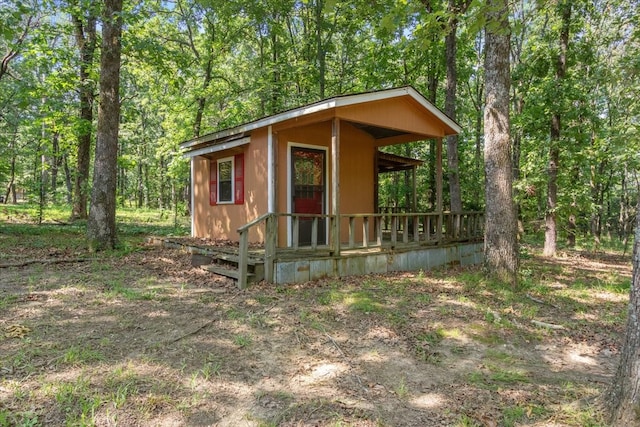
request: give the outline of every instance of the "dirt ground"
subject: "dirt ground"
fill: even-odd
[[[0,425],[195,426],[558,426],[599,425],[598,398],[613,376],[625,321],[630,265],[628,257],[574,252],[550,261],[529,254],[523,261],[524,288],[517,293],[485,280],[478,269],[460,269],[319,281],[287,286],[258,284],[240,292],[232,282],[192,266],[188,253],[146,245],[127,253],[96,258],[75,249],[51,248],[45,244],[40,248],[21,248],[0,257],[0,326]]]

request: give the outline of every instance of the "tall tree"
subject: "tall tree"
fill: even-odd
[[[447,6],[447,10],[449,14],[447,32],[445,38],[446,87],[445,104],[445,113],[454,120],[456,120],[456,110],[457,88],[458,79],[457,74],[457,32],[459,15],[465,12],[471,2],[470,0],[449,0]],[[462,198],[461,194],[459,170],[458,135],[451,135],[446,138],[447,148],[449,185],[450,199],[450,210],[453,212],[462,212]]]
[[[100,97],[92,194],[90,211],[87,226],[87,236],[92,250],[113,249],[117,242],[115,217],[116,203],[117,163],[118,137],[120,113],[119,85],[120,81],[122,20],[122,0],[105,0],[103,13],[100,73]]]
[[[549,158],[548,169],[547,206],[545,217],[545,240],[543,254],[545,256],[555,256],[557,248],[557,222],[556,213],[558,197],[558,173],[560,158],[561,116],[560,106],[557,103],[551,117]],[[565,78],[567,67],[567,54],[569,42],[569,35],[572,4],[571,0],[563,0],[558,3],[559,12],[561,17],[561,27],[559,39],[559,52],[556,60],[555,75],[556,85],[560,87]]]
[[[633,256],[633,271],[625,339],[615,377],[606,397],[606,402],[610,412],[610,421],[612,426],[627,426],[638,425],[638,409],[640,405],[640,209],[637,209],[636,226]]]
[[[88,184],[90,169],[92,128],[93,124],[93,109],[94,85],[90,77],[90,73],[94,60],[94,56],[97,42],[96,31],[96,12],[93,0],[89,0],[86,9],[73,4],[71,13],[76,43],[80,58],[79,69],[79,79],[78,88],[80,103],[80,122],[78,128],[77,159],[77,167],[74,184],[74,196],[71,219],[87,219]]]
[[[508,18],[508,0],[487,0],[487,20],[485,28],[486,47],[485,54],[485,83],[486,91],[484,121],[485,148],[484,153],[486,183],[485,188],[486,206],[485,249],[485,266],[488,272],[500,280],[517,286],[518,259],[517,234],[517,217],[512,195],[512,175],[509,114],[510,106],[509,90],[510,86],[510,30]]]

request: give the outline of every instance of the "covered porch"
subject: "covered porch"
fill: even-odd
[[[237,273],[238,286],[242,288],[251,280],[261,280],[281,284],[319,279],[328,276],[344,276],[399,271],[426,270],[443,266],[476,264],[482,262],[484,227],[484,212],[468,212],[458,213],[442,212],[438,213],[386,213],[364,214],[315,215],[310,218],[308,214],[277,213],[265,214],[238,229],[239,236]],[[311,220],[313,231],[318,230],[321,222],[328,221],[333,237],[325,244],[320,244],[315,237],[309,245],[301,246],[295,243],[300,232],[300,223]],[[287,247],[277,247],[278,224],[292,223],[291,231],[293,244]],[[266,237],[264,245],[249,245],[249,230],[259,227]],[[335,238],[340,232],[334,230],[347,229],[348,239],[344,241]],[[355,238],[359,230],[362,239]],[[255,271],[255,265],[259,265],[259,273]]]
[[[484,222],[482,212],[445,212],[443,205],[442,141],[445,136],[461,132],[460,127],[410,86],[368,93],[342,96],[322,101],[189,141],[182,145],[192,162],[193,207],[192,235],[238,241],[237,253],[220,257],[221,263],[237,263],[236,278],[240,287],[245,286],[249,279],[280,283],[312,279],[324,276],[336,276],[427,268],[448,264],[477,262],[478,244],[482,241]],[[382,152],[383,147],[434,139],[435,179],[433,212],[416,212],[415,191],[412,206],[404,211],[382,210],[378,198],[378,174],[393,170],[413,170],[415,187],[415,168],[423,161]]]

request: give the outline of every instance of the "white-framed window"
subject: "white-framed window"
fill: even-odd
[[[234,203],[234,158],[232,157],[220,159],[217,162],[218,190],[218,198],[217,203],[223,204],[224,203]]]

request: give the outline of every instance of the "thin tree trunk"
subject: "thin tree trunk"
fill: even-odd
[[[510,101],[509,97],[510,77],[509,73],[510,33],[508,18],[508,0],[490,0],[486,31],[485,73],[486,103],[484,118],[485,148],[484,155],[485,163],[486,187],[485,267],[488,273],[517,288],[518,257],[517,236],[517,218],[512,196],[512,167],[511,162],[509,113]]]
[[[556,213],[558,197],[557,178],[558,178],[560,155],[561,119],[561,113],[557,106],[551,117],[549,161],[548,172],[547,203],[545,217],[545,240],[543,252],[543,256],[552,257],[556,255],[557,247],[557,220]],[[556,64],[556,85],[561,84],[565,78],[567,67],[567,53],[569,41],[569,35],[571,15],[571,1],[564,1],[558,5],[561,9],[561,14],[562,26],[559,39],[560,49]]]
[[[58,176],[60,161],[59,135],[60,133],[54,132],[52,140],[52,145],[53,151],[51,167],[51,195],[52,201],[55,205],[57,202],[57,196]]]
[[[322,39],[323,17],[323,13],[324,1],[320,0],[317,0],[315,6],[316,34],[316,48],[318,72],[319,95],[321,100],[325,98],[326,72],[326,52],[323,45]]]
[[[15,148],[15,142],[17,135],[17,128],[11,140],[10,145],[11,158],[10,165],[10,177],[9,182],[6,188],[6,191],[4,199],[4,204],[8,203],[12,190],[13,192],[13,197],[12,201],[14,205],[18,201],[15,192],[14,181],[15,183],[16,165],[16,160],[17,154]]]
[[[577,215],[576,217],[577,203],[576,196],[574,195],[571,202],[567,225],[567,247],[574,248],[576,244],[577,224]],[[572,183],[578,183],[580,176],[580,171],[578,167],[574,167],[572,173]]]
[[[198,100],[198,106],[194,122],[193,131],[193,136],[196,137],[200,136],[201,129],[204,112],[206,105],[207,98],[205,94],[208,88],[212,78],[213,59],[210,57],[207,62],[205,69],[205,73],[202,90],[203,94]]]
[[[139,159],[136,169],[137,173],[136,174],[136,208],[143,208],[143,176],[142,178],[143,170],[142,159]]]
[[[610,423],[612,427],[638,425],[638,408],[640,408],[640,209],[638,209],[636,220],[636,226],[633,256],[633,271],[625,339],[615,377],[611,386],[605,396],[610,415]]]
[[[457,116],[456,108],[457,90],[457,40],[458,14],[463,13],[467,8],[470,1],[449,0],[448,5],[448,11],[451,15],[445,39],[446,88],[445,105],[445,112],[451,119],[456,120]],[[447,149],[448,171],[450,199],[450,210],[453,212],[462,212],[462,198],[461,194],[459,170],[458,135],[450,135],[446,137]]]
[[[270,114],[276,113],[279,109],[280,95],[280,76],[278,60],[279,60],[278,41],[277,35],[272,27],[271,39],[272,49],[272,78],[271,99],[271,103]]]
[[[92,196],[89,216],[87,224],[87,234],[91,250],[111,249],[115,247],[117,240],[115,217],[116,206],[117,166],[118,135],[120,112],[119,88],[120,78],[122,17],[122,0],[105,0],[102,27],[102,43],[100,83],[100,103],[98,113],[98,122]]]
[[[436,159],[435,155],[436,149],[436,143],[435,139],[429,139],[429,151],[428,162],[429,174],[428,178],[429,194],[429,204],[431,210],[435,209],[436,203]],[[437,91],[438,81],[437,68],[431,65],[428,80],[428,91],[427,95],[428,99],[432,104],[436,104]]]
[[[20,50],[22,46],[26,39],[29,32],[32,28],[34,17],[32,16],[28,16],[25,23],[23,31],[17,40],[11,44],[12,47],[7,51],[0,61],[0,81],[5,74],[10,75],[9,66],[10,62],[16,58],[20,54]]]
[[[165,208],[166,204],[165,203],[165,181],[166,177],[164,156],[160,156],[159,161],[159,189],[158,202],[158,206],[161,211]]]
[[[15,179],[16,156],[13,152],[10,164],[10,179],[8,183],[4,200],[4,204],[8,203],[9,197],[13,189],[13,204],[17,203],[14,185]]]
[[[75,176],[72,213],[71,219],[87,219],[88,186],[90,170],[93,115],[94,86],[90,77],[90,70],[93,64],[97,41],[96,30],[96,20],[93,1],[88,6],[88,13],[85,26],[82,16],[72,15],[75,31],[75,36],[80,55],[79,84],[80,116],[81,123],[78,137],[77,154],[77,168]]]
[[[65,174],[65,183],[67,192],[66,197],[67,204],[73,204],[73,188],[71,172],[69,167],[67,154],[65,153],[62,158],[62,161]]]

